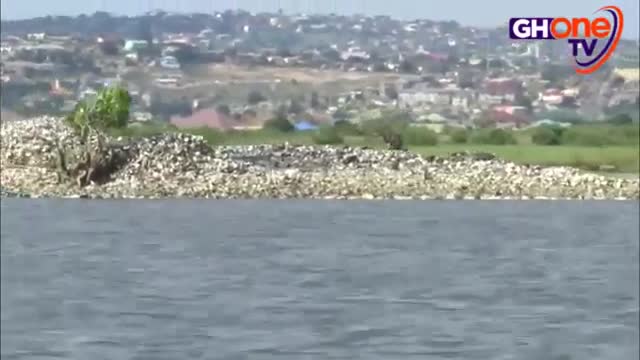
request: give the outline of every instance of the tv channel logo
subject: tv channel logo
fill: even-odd
[[[575,69],[578,74],[590,74],[596,71],[611,57],[619,42],[622,34],[624,23],[623,13],[619,7],[611,5],[600,8],[595,13],[603,12],[610,17],[601,16],[593,19],[560,17],[552,18],[511,18],[509,22],[509,35],[512,40],[529,40],[533,39],[544,40],[565,40],[570,44],[575,64]]]

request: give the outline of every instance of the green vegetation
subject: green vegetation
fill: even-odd
[[[548,166],[571,166],[587,170],[598,171],[603,166],[612,166],[607,171],[630,173],[636,173],[640,171],[640,155],[637,147],[627,146],[596,147],[574,146],[563,145],[559,146],[519,145],[474,145],[444,144],[434,147],[410,147],[410,150],[425,155],[445,155],[460,151],[483,152],[493,153],[501,158],[521,164]]]
[[[66,123],[76,130],[84,139],[87,135],[89,130],[94,129],[98,130],[119,129],[126,128],[129,120],[129,109],[131,102],[131,98],[126,90],[118,87],[109,87],[99,92],[95,98],[89,101],[85,100],[79,102],[72,113],[65,118]]]
[[[585,146],[613,146],[617,145],[622,146],[639,146],[640,128],[636,125],[585,125],[583,126],[574,126],[563,131],[562,136],[562,144],[568,145]]]
[[[500,129],[482,129],[475,132],[471,137],[471,142],[475,144],[494,145],[505,145],[516,144],[517,142],[513,132],[508,130]]]
[[[452,143],[457,144],[464,144],[468,142],[469,138],[469,131],[465,129],[454,129],[449,132],[449,138]]]
[[[322,126],[312,134],[312,138],[315,144],[324,145],[344,144],[344,139],[341,135],[336,127],[330,126]]]
[[[122,165],[122,157],[109,151],[109,144],[104,143],[104,132],[113,130],[126,129],[128,124],[131,98],[125,89],[118,87],[110,87],[100,91],[95,98],[89,101],[80,101],[72,112],[65,118],[65,122],[74,129],[80,137],[81,141],[86,145],[80,156],[72,156],[62,144],[56,142],[56,149],[57,159],[56,163],[58,182],[74,180],[80,188],[92,183],[100,183],[105,180]],[[88,140],[95,139],[96,143]]]
[[[408,127],[403,130],[402,137],[404,143],[411,146],[434,146],[438,144],[439,139],[438,134],[431,130],[427,128],[421,127]]]
[[[363,135],[363,132],[361,128],[357,125],[351,122],[342,120],[341,120],[334,122],[334,126],[337,130],[341,136],[359,136]]]
[[[560,145],[562,141],[562,128],[553,127],[541,127],[534,130],[531,139],[532,143],[539,145]]]
[[[282,116],[277,116],[265,122],[264,127],[269,130],[283,132],[283,133],[290,132],[294,131],[294,126],[286,117]]]

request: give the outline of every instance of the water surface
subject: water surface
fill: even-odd
[[[83,201],[6,199],[1,201],[1,354],[3,359],[465,359],[638,359],[638,348],[638,220],[638,202],[399,202],[259,201]]]

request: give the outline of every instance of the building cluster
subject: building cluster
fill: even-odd
[[[153,119],[223,128],[256,128],[265,120],[284,111],[296,122],[316,123],[340,120],[361,121],[390,108],[408,111],[416,124],[522,127],[559,113],[588,120],[602,119],[610,109],[638,106],[638,42],[624,41],[608,68],[590,76],[577,76],[568,62],[568,47],[558,42],[515,42],[509,39],[506,28],[484,29],[462,26],[452,21],[399,21],[386,16],[368,17],[362,16],[255,14],[242,11],[227,11],[213,14],[173,14],[157,12],[134,18],[116,17],[103,13],[73,18],[53,18],[3,22],[0,70],[2,85],[2,109],[22,114],[67,112],[72,109],[77,101],[93,96],[102,87],[117,83],[127,86],[134,100],[134,119],[141,122]],[[238,70],[284,74],[288,71],[339,74],[325,83],[337,82],[340,92],[311,82],[312,86],[304,88],[304,81],[284,76],[270,79],[234,78],[233,73]],[[297,97],[272,95],[285,86],[298,87]],[[210,68],[229,69],[225,77],[202,70]],[[251,98],[250,94],[265,87],[272,91]],[[230,96],[231,86],[244,95]]]

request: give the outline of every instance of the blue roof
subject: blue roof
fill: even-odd
[[[305,131],[314,130],[318,128],[318,126],[308,121],[305,120],[297,122],[294,126],[295,130],[300,131]]]

